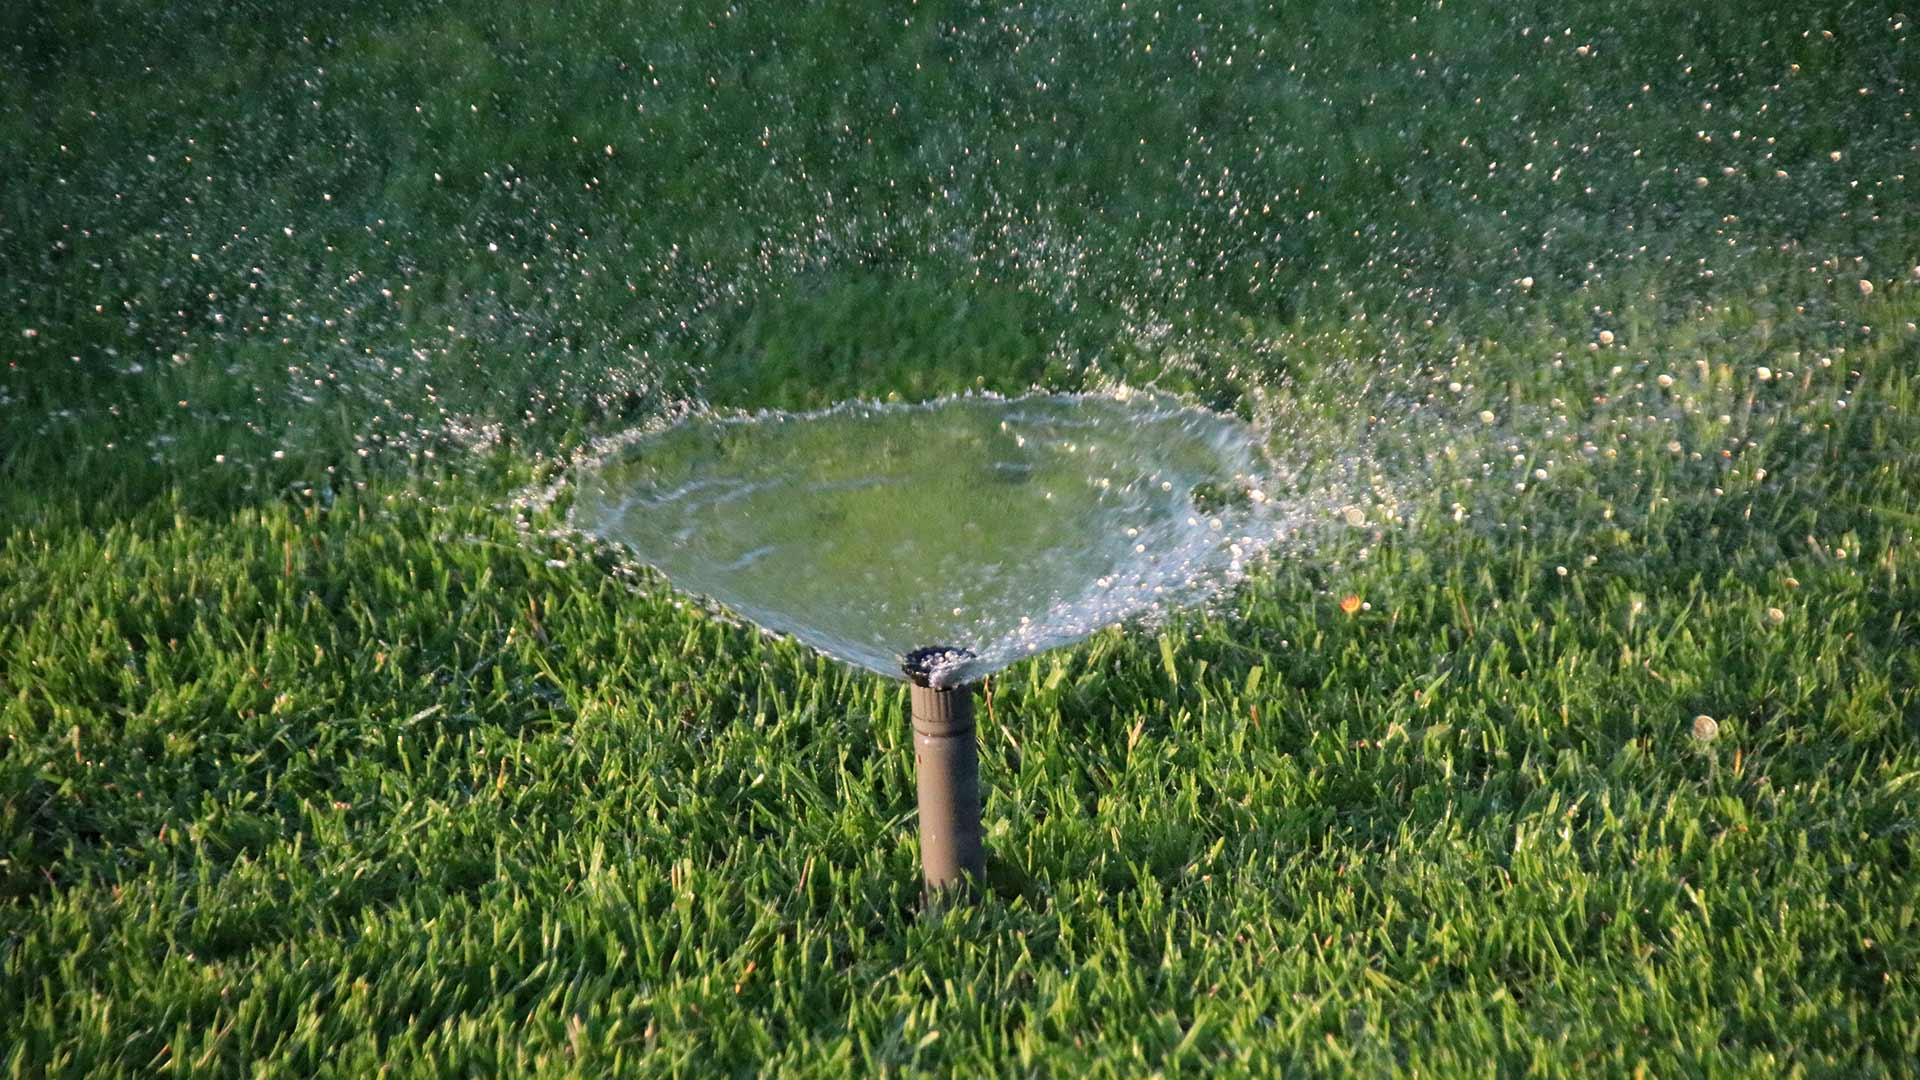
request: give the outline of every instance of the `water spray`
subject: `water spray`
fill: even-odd
[[[964,650],[929,646],[907,655],[902,666],[910,682],[921,848],[925,888],[929,898],[957,892],[972,893],[984,882],[984,854],[972,684],[953,686],[934,685],[939,672],[972,655]]]
[[[576,473],[569,525],[586,535],[619,543],[668,577],[677,588],[852,666],[909,680],[924,879],[929,899],[948,890],[978,896],[985,888],[974,686],[994,672],[1117,624],[1204,602],[1238,580],[1252,560],[1283,536],[1290,515],[1306,515],[1309,501],[1258,495],[1266,459],[1262,434],[1237,418],[1148,393],[949,397],[915,404],[851,403],[811,413],[695,417],[616,441]]]

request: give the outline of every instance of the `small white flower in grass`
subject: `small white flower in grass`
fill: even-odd
[[[1657,384],[1663,388],[1668,388],[1672,386],[1675,381],[1673,376],[1669,374],[1663,373],[1657,377]]]
[[[1858,286],[1863,296],[1871,296],[1874,290],[1874,287],[1871,281],[1866,279],[1859,279]]]
[[[1719,733],[1719,724],[1714,718],[1708,715],[1703,714],[1694,716],[1692,723],[1692,736],[1697,740],[1704,743],[1713,741]]]
[[[34,339],[38,337],[39,333],[37,329],[33,328],[27,328],[22,331],[22,336],[27,339]]]
[[[1610,345],[1615,341],[1615,336],[1612,331],[1602,329],[1598,335],[1598,340],[1601,345]]]
[[[1563,565],[1556,565],[1555,570],[1556,574],[1561,577],[1566,577],[1569,575],[1569,571],[1567,567]]]
[[[1786,615],[1784,611],[1776,607],[1769,607],[1766,612],[1766,619],[1769,624],[1776,626],[1783,624],[1786,619]]]
[[[1758,366],[1755,370],[1756,377],[1761,381],[1770,381],[1773,374],[1769,366]]]
[[[1344,512],[1344,519],[1349,526],[1360,527],[1366,524],[1366,513],[1359,507],[1349,507]]]
[[[1479,420],[1484,424],[1492,424],[1496,418],[1494,413],[1489,410],[1482,410],[1478,415]]]
[[[1531,276],[1524,276],[1518,281],[1522,288],[1530,290],[1534,287],[1535,279]],[[1916,276],[1920,276],[1920,267],[1916,267],[1915,272]]]

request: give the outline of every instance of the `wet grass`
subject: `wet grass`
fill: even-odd
[[[881,27],[857,10],[334,8],[316,15],[183,4],[157,25],[114,6],[9,9],[1,80],[0,377],[0,1005],[9,1073],[992,1072],[1903,1074],[1920,1055],[1916,559],[1920,520],[1914,123],[1897,19],[1867,7],[1464,11],[1421,5],[1068,13],[953,5]],[[903,690],[712,617],[603,552],[547,536],[550,514],[509,504],[581,444],[688,396],[744,408],[1119,380],[1154,384],[1273,422],[1289,462],[1352,480],[1362,525],[1334,521],[1211,613],[1093,639],[997,676],[981,704],[992,894],[974,911],[920,912]]]

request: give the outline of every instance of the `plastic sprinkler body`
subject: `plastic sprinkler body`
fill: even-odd
[[[929,898],[955,893],[973,894],[984,881],[984,854],[972,685],[938,686],[933,683],[935,672],[971,655],[961,650],[935,647],[919,649],[907,657],[903,667],[911,683],[911,709],[914,740],[921,851],[925,886]]]

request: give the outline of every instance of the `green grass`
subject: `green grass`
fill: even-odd
[[[0,720],[0,1064],[10,1074],[916,1073],[1902,1074],[1919,1061],[1920,591],[1920,285],[1910,21],[1870,5],[1357,5],[860,6],[498,5],[438,5],[19,4],[0,15]],[[982,705],[990,895],[974,910],[921,912],[904,690],[713,617],[521,500],[592,441],[692,400],[745,409],[1127,380],[1263,419],[1298,487],[1347,492],[1367,524],[1314,526],[1217,609],[1094,638],[996,676]]]

